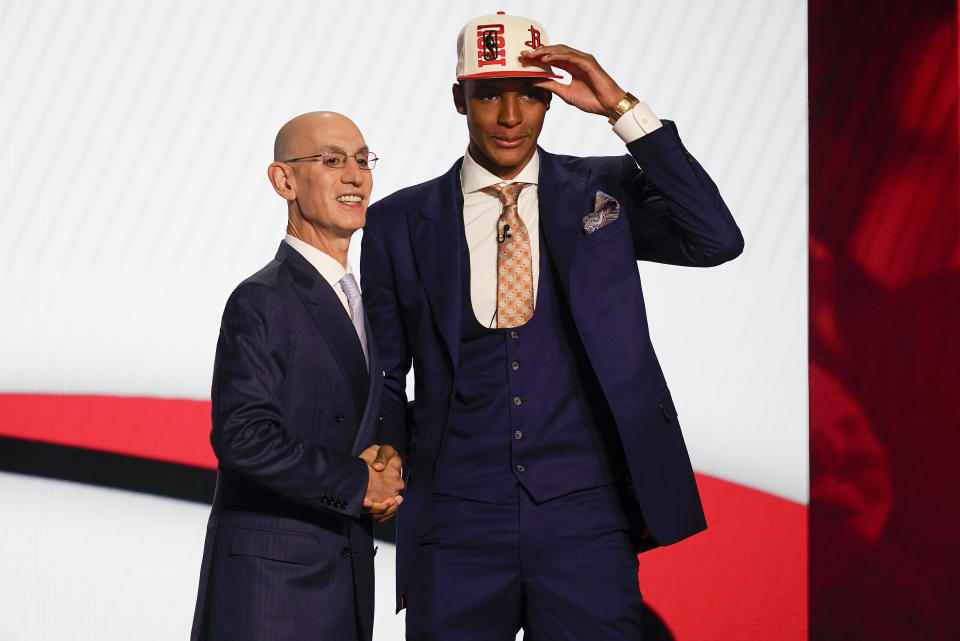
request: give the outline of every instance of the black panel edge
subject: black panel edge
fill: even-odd
[[[212,501],[216,480],[216,470],[94,450],[0,436],[0,471],[68,481],[177,499],[209,505]],[[380,541],[396,543],[395,518],[384,524],[374,523],[374,536]]]
[[[22,474],[69,481],[117,489],[126,490],[208,504],[212,501],[216,478],[216,470],[94,450],[5,437],[0,437],[0,470]]]

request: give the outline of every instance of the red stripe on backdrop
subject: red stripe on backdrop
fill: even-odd
[[[648,604],[660,614],[678,641],[738,641],[775,638],[781,641],[806,640],[807,582],[806,506],[701,474],[697,476],[710,528],[677,545],[648,552],[640,556],[640,583]],[[0,395],[0,435],[214,469],[216,462],[209,443],[210,402],[190,400],[94,396]]]
[[[209,441],[210,423],[210,402],[178,399],[72,395],[42,395],[9,394],[0,396],[0,436],[31,440],[207,468],[216,468],[216,461]]]

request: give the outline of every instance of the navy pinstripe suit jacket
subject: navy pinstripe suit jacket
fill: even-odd
[[[217,486],[206,537],[192,640],[340,641],[371,638],[373,614],[373,551],[371,519],[360,514],[368,480],[366,465],[357,455],[374,441],[382,379],[377,351],[371,340],[369,371],[353,325],[332,288],[296,250],[282,242],[275,260],[239,285],[230,296],[224,311],[214,367],[211,441],[218,459]]]

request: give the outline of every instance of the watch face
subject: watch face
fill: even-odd
[[[620,101],[617,106],[618,114],[622,115],[634,104],[639,100],[628,92]]]
[[[640,101],[628,91],[615,107],[615,113],[611,114],[609,118],[609,121],[611,125],[615,124],[620,117],[624,114],[634,105]]]

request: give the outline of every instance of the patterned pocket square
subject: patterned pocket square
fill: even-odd
[[[583,228],[585,233],[590,234],[598,230],[617,219],[619,215],[620,204],[612,197],[601,191],[597,191],[595,198],[594,212],[588,215],[583,218]]]

